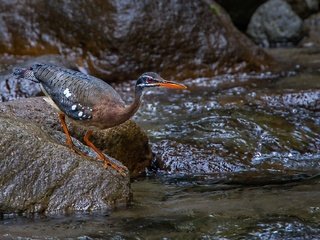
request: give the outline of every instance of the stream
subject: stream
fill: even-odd
[[[184,82],[189,88],[183,91],[155,90],[148,91],[144,97],[144,104],[133,119],[148,133],[154,154],[153,166],[147,170],[147,176],[132,180],[132,200],[129,206],[108,212],[99,212],[61,216],[34,216],[4,215],[0,221],[0,239],[175,239],[320,239],[320,75],[320,70],[312,68],[281,74],[264,73],[258,74],[253,73],[221,76],[211,79],[188,79]],[[130,101],[133,81],[114,86]]]

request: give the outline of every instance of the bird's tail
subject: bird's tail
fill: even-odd
[[[39,82],[34,76],[32,71],[28,68],[17,67],[13,69],[12,74],[14,76],[19,79],[20,78],[24,78],[34,82]]]

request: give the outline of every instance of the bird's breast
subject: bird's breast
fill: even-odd
[[[129,119],[125,119],[125,107],[124,105],[114,101],[105,101],[93,107],[92,118],[89,123],[89,125],[102,129],[105,129],[113,127],[118,125],[124,122]]]

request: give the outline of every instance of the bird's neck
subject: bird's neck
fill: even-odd
[[[127,119],[131,118],[137,111],[139,108],[141,103],[142,93],[142,89],[136,87],[135,91],[135,95],[134,100],[131,104],[126,107],[124,111],[124,114]]]

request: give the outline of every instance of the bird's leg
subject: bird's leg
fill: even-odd
[[[84,137],[84,142],[98,154],[98,158],[104,161],[104,164],[105,168],[109,167],[109,166],[111,167],[120,173],[121,175],[126,176],[126,175],[127,168],[125,167],[119,166],[116,164],[112,162],[96,147],[89,139],[93,132],[92,130],[88,130]]]
[[[67,126],[65,120],[65,114],[63,113],[59,113],[59,118],[64,132],[66,136],[66,145],[70,147],[71,150],[72,148],[72,150],[80,155],[84,156],[88,156],[87,155],[76,148],[73,142]]]

